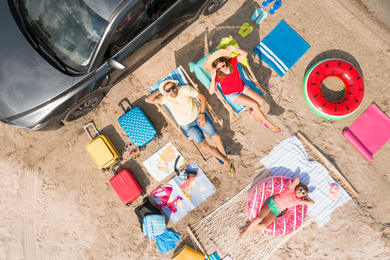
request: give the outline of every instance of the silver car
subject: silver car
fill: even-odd
[[[112,87],[142,64],[202,14],[210,14],[218,10],[228,0],[56,0],[2,0],[0,4],[0,34],[2,38],[0,42],[0,122],[30,130],[53,130],[63,126],[64,122],[76,120],[97,106]]]

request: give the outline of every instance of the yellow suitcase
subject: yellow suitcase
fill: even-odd
[[[89,137],[90,137],[91,141],[86,147],[87,150],[90,154],[99,168],[103,171],[109,169],[113,166],[120,163],[121,157],[116,149],[113,145],[109,138],[105,135],[100,135],[94,123],[90,121],[84,128]],[[97,132],[95,137],[92,136],[88,128],[90,126]]]

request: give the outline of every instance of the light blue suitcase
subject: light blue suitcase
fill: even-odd
[[[118,105],[124,114],[117,119],[119,123],[129,137],[133,143],[139,150],[145,150],[145,145],[157,137],[160,138],[162,135],[158,134],[156,129],[141,108],[137,106],[132,108],[128,99],[124,97],[118,104]],[[125,109],[124,103],[128,106]]]

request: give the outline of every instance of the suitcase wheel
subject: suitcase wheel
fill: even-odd
[[[129,207],[131,203],[127,203],[125,204],[128,208]]]
[[[105,168],[101,168],[101,170],[104,174],[106,171],[106,169]]]
[[[138,147],[139,152],[140,151],[143,151],[147,148],[144,146],[140,146],[142,147]]]
[[[153,135],[159,139],[162,138],[162,134],[156,133]]]

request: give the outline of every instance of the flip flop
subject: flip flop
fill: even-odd
[[[281,129],[280,128],[276,126],[277,127],[276,130],[274,130],[270,128],[265,124],[263,125],[274,133],[280,133],[281,131]]]
[[[235,176],[233,175],[237,172],[236,171],[234,164],[234,159],[231,160],[231,165],[230,166],[232,170],[232,172],[231,176]],[[228,167],[228,170],[230,170],[227,165],[225,165],[227,169]]]
[[[242,35],[244,31],[248,26],[249,28],[249,23],[244,23],[241,27],[239,31],[238,32],[239,35]]]
[[[255,21],[258,16],[263,12],[263,9],[262,8],[258,8],[253,14],[251,18],[251,20]]]
[[[255,20],[256,24],[260,24],[268,15],[267,11],[264,10],[261,14],[256,20],[256,22]]]
[[[261,120],[254,115],[253,110],[251,107],[249,110],[249,114],[253,116],[258,122],[261,122]]]
[[[223,161],[217,158],[216,158],[223,166],[224,162]],[[228,154],[229,149],[226,147],[225,148],[225,153]]]
[[[234,164],[234,159],[232,159],[231,162],[231,166],[232,172],[231,176],[234,176],[236,172],[236,170]]]
[[[281,7],[282,3],[282,1],[280,0],[276,0],[276,1],[275,3],[269,11],[270,14],[272,15]]]
[[[253,32],[253,26],[249,26],[251,27],[247,27],[241,35],[242,37],[246,37],[248,35]]]
[[[264,7],[269,6],[267,5],[274,1],[276,0],[265,0],[264,2],[263,0],[262,6]]]

